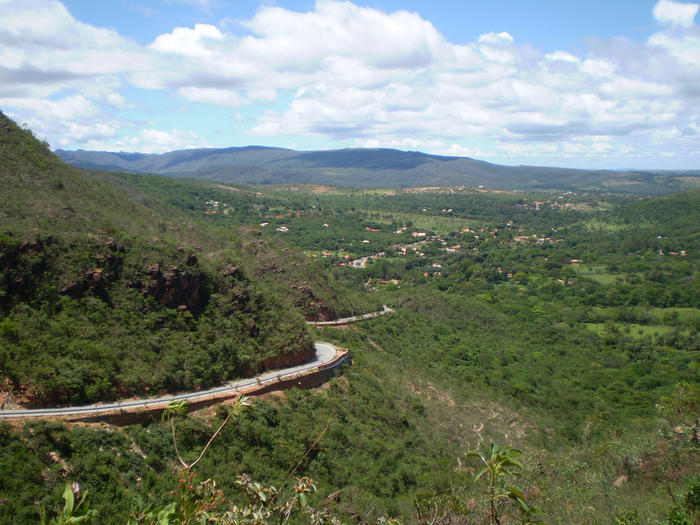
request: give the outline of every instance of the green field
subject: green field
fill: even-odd
[[[458,232],[463,229],[473,229],[481,226],[481,221],[470,219],[457,217],[433,215],[413,213],[398,213],[394,212],[392,215],[394,219],[400,222],[405,223],[409,221],[413,223],[414,228],[428,232],[433,232],[438,235],[446,235],[453,232]]]
[[[653,337],[670,334],[676,329],[672,326],[664,325],[643,325],[632,323],[615,323],[613,326],[622,333],[624,333],[632,337],[638,338]],[[585,323],[585,326],[590,330],[600,336],[608,334],[605,323]]]
[[[616,273],[611,273],[606,271],[606,266],[589,266],[585,264],[572,264],[568,266],[575,270],[578,274],[595,281],[603,285],[608,285],[624,278],[624,274]]]

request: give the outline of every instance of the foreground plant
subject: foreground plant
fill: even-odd
[[[197,474],[190,471],[181,472],[176,488],[170,493],[175,499],[164,506],[145,507],[141,502],[137,502],[136,508],[130,515],[127,525],[203,525],[212,523],[231,525],[264,525],[272,523],[285,524],[294,516],[301,516],[305,522],[314,525],[339,525],[340,521],[325,510],[314,509],[309,503],[307,496],[316,491],[315,483],[308,477],[297,478],[291,493],[283,497],[276,487],[252,480],[247,474],[239,475],[236,483],[243,491],[245,495],[242,499],[234,502],[226,498],[214,480],[197,481]]]
[[[510,500],[519,511],[521,518],[521,524],[526,525],[543,523],[538,517],[541,513],[540,509],[527,503],[522,493],[514,487],[509,487],[508,491],[504,490],[503,485],[504,478],[508,475],[518,475],[518,472],[523,466],[517,458],[521,455],[521,451],[505,445],[501,446],[492,442],[488,447],[482,444],[480,449],[474,449],[467,452],[467,457],[478,457],[484,465],[472,476],[475,483],[486,473],[489,481],[488,496],[489,503],[488,524],[500,524],[496,504],[499,500],[506,499]]]
[[[57,516],[47,521],[45,509],[42,509],[42,525],[64,525],[86,523],[90,523],[96,516],[95,510],[89,510],[86,501],[87,491],[81,493],[80,485],[76,482],[66,483],[63,494],[64,506]],[[84,514],[77,515],[78,510],[85,503]],[[78,502],[76,506],[76,499]]]
[[[237,417],[245,408],[250,407],[252,403],[247,396],[241,395],[236,400],[233,406],[229,407],[225,419],[213,434],[195,461],[188,463],[182,458],[178,448],[175,427],[175,419],[179,416],[185,416],[188,411],[188,402],[171,400],[161,417],[162,421],[170,421],[173,443],[178,461],[185,470],[189,470],[197,464],[202,458],[211,444],[232,417]]]

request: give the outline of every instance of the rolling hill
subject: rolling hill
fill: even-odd
[[[372,187],[395,188],[444,185],[483,186],[496,189],[587,191],[647,194],[665,194],[679,191],[700,185],[700,170],[684,171],[632,171],[586,170],[529,166],[503,166],[469,158],[432,155],[418,152],[389,149],[350,149],[319,151],[304,151],[256,146],[215,149],[199,149],[175,151],[162,154],[121,153],[57,150],[57,155],[71,165],[85,168],[199,178],[231,183],[262,184],[310,183],[352,187]]]

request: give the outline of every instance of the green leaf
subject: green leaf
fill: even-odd
[[[300,493],[299,498],[300,504],[305,507],[309,506],[308,505],[307,500],[305,493],[301,492],[303,493]]]
[[[65,501],[64,510],[64,516],[68,517],[72,515],[74,508],[74,495],[70,483],[67,483],[64,490],[63,497]]]
[[[89,520],[93,517],[91,513],[90,513],[80,516],[71,516],[67,521],[67,523],[72,524],[77,524],[85,522]]]
[[[475,473],[473,480],[474,482],[478,481],[478,480],[484,473],[488,471],[488,467],[486,466],[485,466]]]

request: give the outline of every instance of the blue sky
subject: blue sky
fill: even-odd
[[[581,2],[554,0],[493,0],[489,2],[453,1],[430,2],[423,0],[362,1],[356,4],[387,12],[402,10],[416,12],[429,21],[451,42],[459,44],[469,43],[485,33],[507,31],[521,40],[546,51],[578,49],[590,35],[602,38],[624,37],[637,40],[645,40],[657,26],[651,13],[655,0],[628,0],[624,1],[592,0]],[[176,26],[189,26],[197,22],[217,25],[225,17],[237,22],[250,19],[260,7],[279,6],[294,11],[313,11],[314,2],[305,0],[269,2],[246,0],[211,2],[193,2],[121,0],[100,2],[89,0],[68,0],[63,3],[78,20],[102,27],[114,27],[123,35],[145,44]]]
[[[353,147],[387,147],[473,157],[506,164],[541,164],[577,167],[700,169],[700,31],[696,19],[698,3],[658,0],[564,2],[549,0],[471,2],[395,0],[340,1],[108,0],[0,0],[0,110],[30,127],[55,148],[159,152],[192,147],[221,147],[257,144],[305,149]]]

